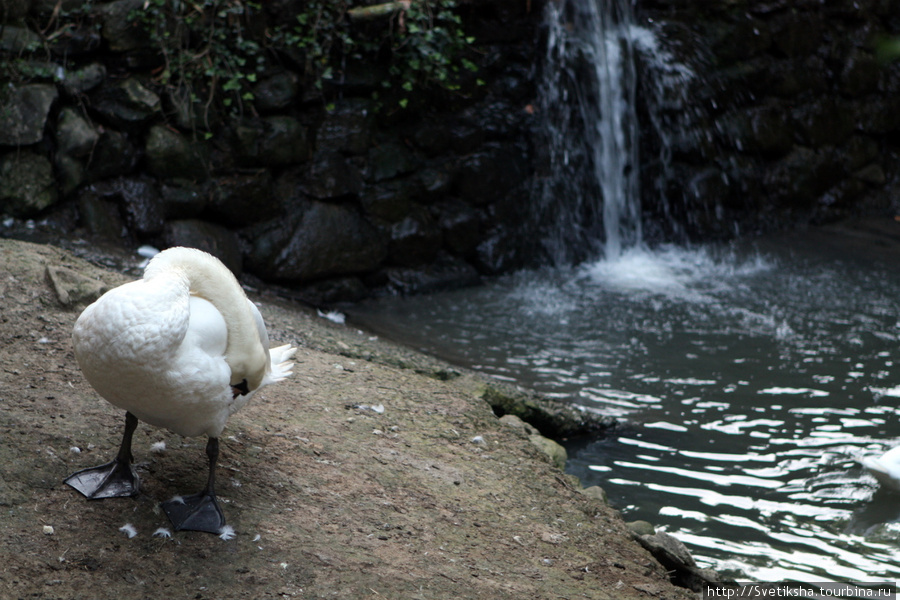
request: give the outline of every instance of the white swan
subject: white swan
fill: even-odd
[[[126,411],[126,427],[118,454],[111,463],[73,473],[65,482],[91,499],[136,495],[140,484],[132,466],[131,441],[138,419],[185,436],[208,435],[209,476],[206,487],[198,494],[165,502],[161,504],[176,528],[218,533],[226,524],[214,492],[219,437],[230,415],[245,405],[259,388],[290,376],[295,349],[288,344],[270,349],[266,329],[258,309],[246,296],[232,273],[216,258],[199,250],[178,247],[162,251],[149,262],[142,278],[111,290],[85,309],[76,322],[73,333],[75,356],[87,380],[104,399]]]
[[[886,452],[882,455],[878,457],[865,457],[860,459],[861,464],[877,479],[882,486],[900,493],[900,445]]]

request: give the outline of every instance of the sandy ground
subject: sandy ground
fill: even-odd
[[[89,501],[61,482],[72,471],[111,460],[119,443],[124,420],[122,412],[100,399],[83,378],[72,353],[70,333],[79,308],[63,308],[47,274],[47,266],[117,286],[128,278],[96,267],[53,247],[0,239],[0,598],[30,599],[429,598],[549,599],[554,598],[688,598],[691,594],[670,584],[661,567],[629,537],[617,512],[581,494],[579,482],[555,468],[519,430],[501,424],[481,397],[485,385],[474,374],[464,373],[346,326],[335,325],[306,310],[258,298],[274,344],[290,342],[300,347],[293,379],[259,393],[252,404],[233,417],[223,437],[218,471],[220,500],[236,536],[230,540],[192,531],[154,538],[156,529],[171,526],[157,504],[176,494],[198,492],[206,473],[203,438],[185,438],[141,424],[135,436],[134,453],[143,488],[138,498]],[[128,523],[137,532],[133,538],[120,529]],[[150,450],[157,442],[166,442],[164,453]]]

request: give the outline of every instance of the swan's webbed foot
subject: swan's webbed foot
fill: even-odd
[[[176,531],[185,530],[206,532],[220,534],[225,524],[225,517],[214,494],[205,491],[194,495],[185,497],[176,497],[160,504],[172,523]]]
[[[100,499],[118,497],[129,497],[137,495],[139,488],[139,478],[129,461],[124,463],[117,459],[109,463],[77,471],[63,481],[90,499]]]
[[[116,459],[106,464],[77,471],[63,481],[90,499],[97,499],[136,496],[139,490],[139,478],[131,464],[133,460],[131,452],[132,437],[138,423],[137,418],[128,411],[126,417],[124,435]]]
[[[191,496],[178,497],[160,504],[173,524],[176,530],[186,530],[199,531],[220,534],[225,525],[225,517],[219,505],[215,492],[215,469],[219,452],[218,438],[211,437],[208,441],[206,451],[209,461],[209,472],[207,484],[202,492]]]

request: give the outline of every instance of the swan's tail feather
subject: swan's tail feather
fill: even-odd
[[[269,349],[270,359],[270,369],[266,376],[265,384],[274,383],[283,380],[291,375],[294,363],[289,361],[295,354],[297,349],[289,344],[286,344],[281,346]]]

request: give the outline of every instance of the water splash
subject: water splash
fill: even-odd
[[[709,248],[690,249],[667,244],[652,251],[641,245],[623,250],[618,256],[587,264],[579,269],[581,276],[608,290],[626,293],[649,293],[690,301],[702,302],[707,299],[709,294],[725,292],[743,277],[770,270],[774,267],[771,261],[758,254],[739,259],[730,253],[718,254]]]

